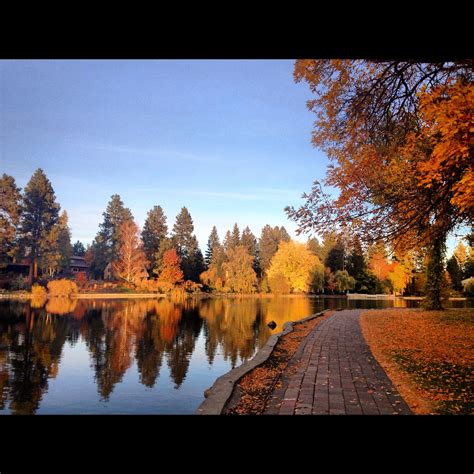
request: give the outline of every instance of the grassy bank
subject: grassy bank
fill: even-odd
[[[474,362],[474,309],[453,309],[444,311],[398,310],[374,310],[363,313],[361,319],[363,333],[375,357],[383,367],[412,410],[418,414],[474,414],[474,378],[472,370]]]

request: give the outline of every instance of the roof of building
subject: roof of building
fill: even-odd
[[[70,258],[70,266],[85,267],[83,268],[87,267],[88,268],[89,266],[85,260],[85,258],[81,256],[73,256],[71,257]]]

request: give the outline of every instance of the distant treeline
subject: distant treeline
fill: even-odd
[[[177,216],[172,229],[168,229],[166,216],[161,206],[156,205],[149,211],[141,233],[135,222],[131,210],[125,206],[118,194],[114,194],[107,205],[95,239],[86,247],[78,241],[72,245],[67,212],[61,212],[51,183],[42,170],[37,169],[22,193],[14,178],[5,174],[0,179],[1,201],[0,218],[3,231],[0,235],[0,256],[2,264],[27,261],[30,265],[30,283],[40,275],[52,279],[68,266],[71,255],[83,256],[90,267],[90,277],[95,280],[119,280],[130,286],[151,291],[168,291],[179,286],[194,291],[210,291],[236,293],[270,292],[277,293],[321,293],[332,294],[350,291],[373,294],[377,293],[422,294],[425,283],[425,251],[421,248],[399,256],[382,243],[364,247],[356,236],[327,232],[320,241],[313,236],[305,244],[293,241],[284,227],[264,225],[258,239],[247,225],[242,231],[237,223],[220,239],[215,225],[210,232],[204,256],[201,251],[195,234],[193,220],[187,208],[183,207]],[[463,291],[462,281],[474,276],[474,256],[472,241],[468,239],[467,245],[460,242],[448,262],[445,285],[448,290]]]

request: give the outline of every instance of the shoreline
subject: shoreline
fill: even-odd
[[[142,293],[144,294],[136,293],[79,293],[71,296],[74,299],[138,299],[142,298],[146,299],[155,298],[163,298],[169,295],[158,293]]]
[[[335,299],[358,300],[393,300],[397,299],[411,301],[422,301],[425,297],[417,296],[404,296],[356,294],[334,295],[312,294],[297,294],[277,295],[270,293],[253,293],[247,294],[225,293],[209,293],[202,292],[198,293],[185,295],[190,298],[260,298],[298,298],[302,297],[314,299]],[[142,298],[147,299],[168,297],[170,295],[162,293],[78,293],[71,295],[71,298],[78,299],[138,299]],[[0,299],[12,299],[27,300],[32,298],[31,293],[25,292],[23,293],[0,293]],[[466,297],[449,297],[447,301],[467,301],[473,299]]]
[[[310,321],[314,319],[323,317],[327,313],[331,313],[334,311],[327,309],[320,312],[313,314],[301,319],[287,322],[283,325],[283,330],[270,336],[266,342],[256,353],[253,358],[230,370],[217,378],[214,382],[212,386],[205,390],[204,395],[204,399],[195,412],[196,415],[222,415],[231,399],[236,386],[243,377],[255,369],[263,364],[271,357],[275,347],[280,340],[289,333],[293,332],[296,325]]]

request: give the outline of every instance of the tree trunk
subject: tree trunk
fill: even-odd
[[[445,242],[445,237],[438,238],[433,241],[428,251],[428,261],[426,271],[426,278],[425,291],[426,295],[423,307],[428,310],[442,310],[442,292],[444,280],[444,257],[446,249]]]
[[[38,260],[36,256],[35,255],[33,262],[33,276],[36,281],[38,274]]]
[[[31,288],[31,286],[33,282],[33,265],[31,261],[29,265],[28,280],[28,284]]]

